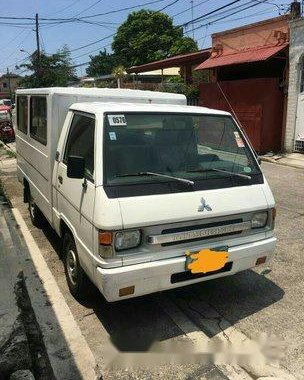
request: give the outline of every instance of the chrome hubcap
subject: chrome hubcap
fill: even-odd
[[[29,206],[30,212],[33,218],[35,217],[35,205],[32,199],[30,199]]]
[[[69,278],[73,285],[76,285],[77,283],[77,263],[76,256],[73,250],[71,249],[70,249],[67,254],[67,258],[66,260],[67,266],[67,270],[69,277]]]

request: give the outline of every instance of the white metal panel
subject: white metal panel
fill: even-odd
[[[186,97],[181,94],[168,93],[164,92],[148,91],[125,89],[94,88],[63,87],[55,87],[53,88],[22,89],[17,90],[17,94],[63,94],[69,96],[75,96],[93,98],[100,98],[100,101],[106,102],[110,101],[119,102],[126,101],[127,98],[129,102],[144,103],[158,103],[177,104],[181,105],[186,104]]]
[[[178,222],[182,221],[202,219],[243,213],[258,210],[263,210],[268,208],[268,203],[263,190],[264,185],[253,185],[246,186],[190,192],[144,196],[120,198],[119,201],[121,209],[123,224],[123,228],[131,228],[135,227]],[[198,212],[202,196],[212,209],[211,211]]]

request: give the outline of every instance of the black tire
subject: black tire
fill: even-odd
[[[33,198],[29,191],[28,198],[28,207],[31,220],[33,225],[39,228],[43,226],[44,218],[42,213],[35,203]]]
[[[79,300],[83,299],[88,296],[91,285],[90,281],[82,268],[80,264],[77,250],[76,245],[71,233],[66,232],[64,236],[62,250],[62,256],[64,264],[66,278],[69,289],[74,298]]]

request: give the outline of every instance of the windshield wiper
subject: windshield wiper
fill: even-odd
[[[195,173],[201,173],[208,172],[212,171],[219,172],[227,174],[236,176],[250,180],[251,180],[251,176],[239,173],[236,173],[228,171],[222,169],[210,168],[206,169],[200,168],[196,168],[198,169],[189,170],[186,172]]]
[[[151,172],[147,171],[145,172],[129,173],[118,175],[115,176],[117,177],[121,177],[140,176],[153,176],[171,179],[173,179],[179,182],[185,183],[185,184],[193,186],[195,182],[184,178],[181,178],[169,175],[164,175],[166,174]]]

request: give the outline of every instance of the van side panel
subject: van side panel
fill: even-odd
[[[17,157],[17,168],[19,181],[23,182],[24,178],[29,184],[30,190],[35,202],[50,223],[52,223],[51,190],[51,167],[50,158],[51,118],[51,107],[52,101],[51,96],[46,95],[47,101],[47,145],[44,145],[30,136],[30,123],[28,122],[29,127],[26,135],[17,129],[16,139]]]

